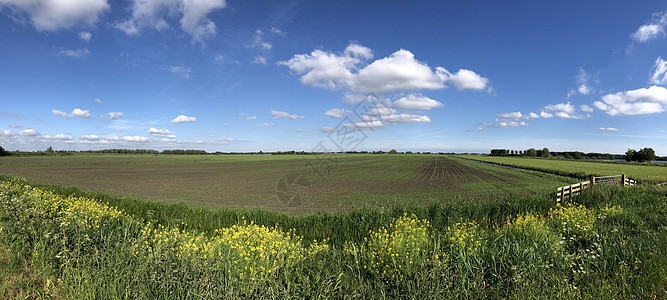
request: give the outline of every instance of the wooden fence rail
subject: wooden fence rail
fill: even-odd
[[[556,200],[557,202],[561,202],[565,197],[570,197],[570,198],[575,195],[578,195],[581,191],[590,186],[590,181],[584,181],[586,182],[582,182],[563,187],[559,187],[557,190],[557,196]]]
[[[591,181],[587,181],[574,184],[567,186],[557,188],[556,201],[560,202],[567,197],[571,198],[573,196],[580,194],[582,190],[586,189],[592,185],[598,184],[609,183],[621,184],[624,186],[633,186],[637,184],[634,180],[630,179],[624,174],[620,175],[608,176],[596,177],[592,177]]]

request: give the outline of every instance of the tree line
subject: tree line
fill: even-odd
[[[642,162],[648,162],[656,160],[656,156],[654,150],[651,148],[644,148],[638,151],[637,151],[633,149],[628,149],[625,154],[625,161],[629,162],[633,161]]]
[[[595,153],[585,153],[577,151],[557,152],[548,151],[550,150],[546,147],[540,150],[533,148],[524,150],[492,149],[490,152],[490,156],[514,156],[537,157],[554,157],[570,159],[603,159],[607,160],[622,159],[628,162],[636,161],[637,162],[648,162],[658,160],[667,160],[667,157],[657,157],[653,149],[648,147],[637,151],[633,149],[629,149],[623,154]]]

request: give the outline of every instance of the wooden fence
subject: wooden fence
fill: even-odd
[[[621,184],[624,186],[632,186],[636,185],[636,181],[630,179],[624,174],[620,175],[610,176],[596,177],[592,177],[591,181],[586,181],[574,184],[567,186],[557,188],[556,201],[560,202],[567,197],[571,198],[573,196],[580,194],[582,190],[586,189],[592,185],[608,183]]]
[[[563,187],[559,187],[557,190],[557,196],[556,200],[557,202],[561,202],[565,197],[570,197],[570,198],[575,195],[578,195],[581,191],[590,186],[590,181],[584,181],[586,182],[582,182],[567,186]]]

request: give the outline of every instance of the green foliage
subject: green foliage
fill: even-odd
[[[7,156],[11,154],[12,153],[10,153],[0,146],[0,157],[3,156]]]

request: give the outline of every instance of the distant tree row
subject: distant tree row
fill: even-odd
[[[517,156],[540,157],[550,157],[551,155],[550,150],[546,147],[540,150],[532,148],[525,150],[519,150],[497,149],[492,149],[490,153],[491,156]]]
[[[625,160],[628,162],[634,161],[641,162],[649,162],[657,159],[654,150],[651,148],[644,148],[638,151],[637,151],[633,149],[628,149],[625,153]]]

